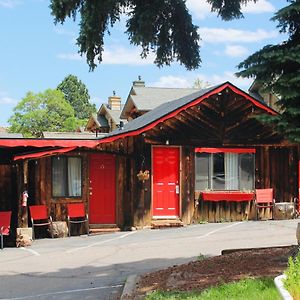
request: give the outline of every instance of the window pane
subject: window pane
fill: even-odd
[[[225,188],[225,181],[224,162],[224,153],[217,153],[213,154],[213,186],[212,186],[214,190],[224,190]]]
[[[68,195],[71,197],[76,197],[81,196],[81,158],[75,157],[69,157],[68,160]]]
[[[209,183],[208,185],[209,179],[209,154],[207,153],[196,153],[195,170],[196,170],[195,179],[196,181],[195,186],[196,190],[204,190],[209,188]]]
[[[66,196],[66,180],[65,182],[66,176],[66,162],[65,157],[53,157],[52,162],[52,194],[55,198],[56,197]]]
[[[239,155],[240,161],[240,170],[239,174],[240,180],[240,189],[250,190],[254,190],[254,165],[255,167],[254,160],[254,154],[246,153],[245,154],[241,154]]]
[[[225,153],[225,189],[228,190],[238,190],[239,188],[238,168],[238,154],[234,153]]]

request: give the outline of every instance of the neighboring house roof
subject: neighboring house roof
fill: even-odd
[[[120,117],[120,113],[122,110],[124,105],[122,103],[121,106],[121,110],[114,110],[110,109],[109,105],[107,104],[102,104],[98,112],[98,116],[101,115],[102,111],[106,111],[108,114],[112,119],[115,124],[119,124],[121,120],[122,121],[124,122],[126,120],[122,120]]]
[[[130,112],[134,107],[140,111],[149,111],[166,102],[172,101],[176,99],[180,98],[193,93],[200,90],[199,89],[189,88],[169,88],[151,87],[137,86],[133,86],[130,92],[121,114],[121,118],[126,118],[126,114]]]
[[[23,135],[20,133],[12,133],[4,132],[0,132],[0,138],[23,138]]]
[[[7,127],[0,126],[0,132],[2,133],[3,132],[7,132],[8,127],[7,129]]]
[[[221,84],[211,87],[204,89],[198,91],[176,100],[167,102],[159,106],[145,114],[129,122],[125,125],[123,130],[118,129],[110,133],[105,137],[103,138],[101,142],[110,142],[122,137],[137,135],[156,126],[159,123],[176,115],[181,111],[199,103],[203,100],[209,97],[214,94],[222,92],[224,89],[229,88],[235,92],[241,95],[250,101],[256,106],[264,110],[269,113],[274,114],[278,113],[270,107],[264,103],[241,90],[229,82],[226,82]]]
[[[43,137],[46,139],[77,139],[81,140],[86,139],[96,139],[100,137],[103,137],[107,134],[97,134],[90,132],[43,132]]]

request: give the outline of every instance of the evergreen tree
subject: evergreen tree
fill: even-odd
[[[197,31],[198,27],[193,24],[192,19],[185,4],[186,0],[117,0],[113,1],[109,0],[96,1],[92,0],[51,0],[50,6],[52,15],[54,16],[54,22],[63,24],[67,18],[71,17],[75,21],[78,14],[80,14],[81,20],[79,24],[80,28],[79,36],[77,39],[77,44],[81,55],[85,54],[87,62],[92,71],[96,66],[95,59],[97,58],[100,64],[102,60],[102,54],[104,47],[104,39],[105,33],[109,33],[109,26],[113,27],[116,22],[120,20],[121,14],[126,14],[128,18],[126,25],[130,43],[142,47],[142,51],[141,55],[144,59],[152,50],[156,55],[155,63],[159,66],[168,65],[175,60],[182,64],[189,70],[199,68],[201,61],[199,50],[199,42],[200,38]],[[250,2],[255,2],[258,0],[205,0],[212,5],[212,11],[216,11],[224,20],[229,20],[243,17],[241,10],[241,5]]]
[[[279,115],[274,117],[268,116],[261,120],[274,123],[279,131],[281,132],[292,142],[300,143],[300,2],[296,0],[289,0],[290,4],[278,11],[272,19],[273,21],[277,21],[280,32],[288,35],[288,38],[283,42],[277,45],[268,45],[259,51],[250,56],[238,66],[241,70],[238,75],[244,77],[255,77],[258,82],[262,85],[265,90],[276,94],[279,99],[278,104],[283,112]]]
[[[21,133],[26,137],[42,137],[42,131],[49,131],[57,132],[68,131],[73,131],[79,126],[74,115],[74,110],[70,104],[64,99],[64,95],[61,91],[48,89],[44,92],[36,94],[29,92],[26,95],[17,105],[14,109],[14,114],[8,121],[11,125],[9,130],[10,132]]]
[[[69,102],[74,109],[75,113],[75,117],[81,120],[89,118],[92,113],[96,112],[95,105],[89,102],[90,97],[87,89],[84,83],[77,78],[77,77],[73,75],[69,75],[64,78],[64,80],[58,85],[57,89],[61,91],[64,95],[65,99]]]

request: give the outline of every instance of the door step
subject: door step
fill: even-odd
[[[151,224],[151,228],[154,229],[168,228],[179,227],[183,227],[183,222],[181,220],[177,219],[165,219],[163,220],[152,220]]]
[[[120,229],[117,225],[113,224],[90,224],[89,227],[89,233],[92,234],[99,234],[106,233],[119,232],[120,230]]]

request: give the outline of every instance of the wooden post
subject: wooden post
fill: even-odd
[[[28,208],[27,204],[28,192],[28,160],[25,160],[23,163],[23,189],[21,197],[21,212],[22,228],[27,228],[28,226]]]

